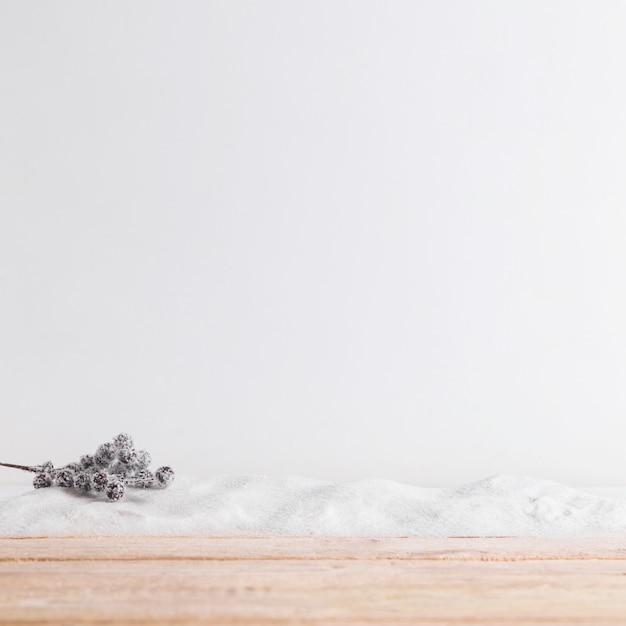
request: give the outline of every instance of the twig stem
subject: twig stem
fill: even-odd
[[[41,468],[34,466],[28,466],[15,464],[5,463],[0,463],[0,466],[19,469],[31,472],[39,472]]]

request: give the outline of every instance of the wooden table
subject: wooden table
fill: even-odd
[[[626,538],[549,539],[521,538],[252,538],[237,537],[209,538],[136,537],[0,538],[0,624],[64,625],[75,624],[245,624],[261,626],[271,624],[431,624],[487,624],[491,625],[554,624],[626,624]]]

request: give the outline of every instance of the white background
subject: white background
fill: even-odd
[[[170,463],[181,473],[293,473],[338,480],[375,476],[427,485],[454,485],[499,473],[527,474],[579,485],[625,483],[626,371],[626,3],[619,1],[255,1],[0,1],[0,461],[66,463],[125,429],[152,452],[156,464]],[[1,470],[0,483],[20,480],[12,470]]]

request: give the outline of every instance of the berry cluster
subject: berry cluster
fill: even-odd
[[[133,440],[130,435],[123,433],[116,436],[112,441],[100,445],[93,455],[82,455],[78,463],[72,463],[60,468],[54,468],[51,461],[34,467],[0,464],[30,471],[37,473],[32,483],[36,489],[53,486],[57,486],[77,489],[80,493],[97,492],[104,492],[110,501],[119,501],[124,495],[126,487],[144,488],[159,487],[166,487],[174,481],[175,474],[171,467],[167,466],[160,467],[154,472],[149,469],[151,457],[146,450],[136,450],[133,446]]]

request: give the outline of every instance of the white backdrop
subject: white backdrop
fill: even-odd
[[[339,480],[374,476],[429,485],[454,485],[498,473],[521,473],[580,485],[625,483],[624,427],[626,412],[626,38],[626,4],[620,1],[275,1],[0,1],[0,461],[65,463],[126,429],[162,463],[170,462],[180,473],[294,473]],[[0,482],[14,482],[17,475],[3,469]]]

